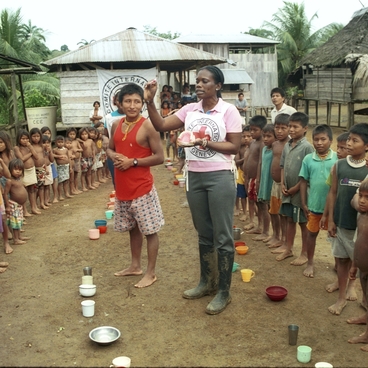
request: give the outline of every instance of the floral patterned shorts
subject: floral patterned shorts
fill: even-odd
[[[157,233],[164,224],[164,219],[157,192],[154,186],[153,186],[150,192],[147,194],[130,201],[121,201],[116,198],[115,202],[114,217],[114,230],[120,232],[130,231],[137,225],[143,235],[151,235]]]

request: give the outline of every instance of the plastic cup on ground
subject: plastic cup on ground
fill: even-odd
[[[299,328],[299,326],[294,324],[292,324],[288,326],[289,344],[290,345],[295,345],[297,344],[297,340]]]
[[[111,210],[107,210],[109,211],[105,211],[106,218],[108,219],[112,219],[113,215],[113,212],[115,211]]]
[[[86,275],[82,276],[82,284],[87,285],[92,285],[93,283],[93,276],[89,275]]]
[[[333,368],[333,365],[327,362],[318,362],[315,364],[315,368]]]
[[[112,366],[109,367],[122,368],[129,368],[131,364],[131,360],[130,358],[125,356],[121,356],[121,357],[114,358],[112,362]]]
[[[232,272],[236,272],[238,269],[240,265],[237,263],[235,262],[233,263]]]
[[[250,282],[251,278],[253,278],[255,276],[255,272],[249,269],[242,269],[241,272],[241,274],[243,282]]]
[[[95,301],[91,300],[86,300],[81,302],[82,309],[82,313],[84,317],[93,317],[94,315],[95,305]]]
[[[92,275],[92,267],[84,267],[83,270],[83,274],[86,275]]]
[[[308,346],[302,345],[297,347],[297,360],[302,363],[309,363],[311,359],[311,356],[312,348]]]

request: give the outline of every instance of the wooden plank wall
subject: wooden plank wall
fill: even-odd
[[[303,75],[306,82],[306,86],[304,92],[304,98],[307,99],[325,101],[331,101],[341,103],[348,103],[351,98],[351,89],[352,75],[349,68],[341,69],[343,68],[326,68],[323,70],[315,68],[312,74]]]
[[[89,114],[93,107],[93,101],[100,101],[99,92],[99,88],[96,70],[92,70],[90,71],[84,71],[66,72],[58,73],[58,77],[60,78],[60,88],[61,108],[62,122],[66,125],[71,124],[79,126],[84,124],[89,123]]]

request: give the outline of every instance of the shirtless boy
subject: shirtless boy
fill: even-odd
[[[27,130],[19,130],[17,137],[17,144],[14,148],[14,152],[15,156],[23,161],[24,165],[24,170],[23,183],[27,190],[32,214],[41,214],[41,211],[37,208],[36,199],[36,193],[34,187],[37,182],[36,172],[35,167],[35,162],[34,160],[38,158],[36,152],[34,148],[30,142],[30,136]],[[27,211],[24,202],[24,216],[32,216]]]
[[[234,216],[239,216],[241,211],[243,212],[243,216],[238,219],[241,221],[246,221],[247,217],[246,210],[247,212],[247,195],[244,184],[244,175],[243,168],[244,160],[245,156],[249,149],[250,144],[252,140],[251,134],[250,133],[249,126],[244,126],[242,132],[241,146],[238,153],[235,157],[235,163],[237,167],[238,172],[237,185],[237,193],[236,200]]]
[[[95,149],[95,144],[92,139],[89,138],[89,133],[88,129],[84,127],[79,130],[79,138],[78,140],[81,145],[82,149],[81,166],[81,181],[82,191],[86,191],[90,189],[93,190],[97,188],[92,185],[92,167],[94,163],[96,154]]]
[[[47,209],[48,206],[45,202],[45,195],[44,188],[46,172],[45,158],[45,154],[44,149],[42,143],[42,135],[41,131],[37,128],[32,128],[30,131],[30,137],[31,143],[37,154],[37,158],[34,158],[35,167],[37,180],[36,187],[36,198],[39,197],[40,203],[40,209]]]
[[[356,279],[357,270],[359,269],[359,276],[363,294],[363,302],[365,302],[364,308],[367,309],[368,279],[368,245],[367,241],[368,233],[368,179],[365,179],[360,185],[358,194],[355,194],[351,203],[353,208],[358,211],[357,226],[357,237],[355,241],[353,259],[349,274],[349,279],[354,280]],[[352,338],[347,341],[352,344],[361,343],[367,344],[360,349],[363,351],[368,352],[368,310],[364,315],[358,317],[354,317],[347,320],[348,324],[367,324],[366,330],[364,333]]]
[[[264,116],[256,115],[250,119],[249,123],[251,136],[252,136],[253,140],[250,145],[249,150],[249,154],[244,161],[243,169],[245,178],[245,186],[248,194],[249,212],[249,219],[250,223],[244,227],[244,228],[248,234],[261,234],[262,230],[259,225],[259,220],[256,228],[254,222],[256,202],[257,202],[256,181],[259,166],[259,162],[264,144],[263,143],[263,128],[267,125],[267,120]]]
[[[69,150],[65,146],[64,136],[57,136],[55,142],[56,140],[56,146],[53,151],[54,158],[57,164],[58,178],[58,200],[61,201],[67,198],[73,198],[69,193],[69,187],[70,169],[71,169],[70,165],[70,161]],[[65,196],[63,198],[63,190]]]
[[[25,188],[21,179],[24,174],[24,162],[20,159],[12,159],[9,164],[9,170],[12,178],[7,180],[5,188],[4,196],[6,212],[8,216],[8,223],[13,231],[13,236],[14,244],[18,245],[26,243],[29,238],[21,237],[21,228],[24,220],[23,213],[23,206],[27,199],[28,194],[26,188]]]
[[[71,188],[71,194],[79,194],[83,192],[78,189],[78,177],[81,171],[81,154],[83,151],[79,141],[77,139],[77,131],[75,128],[71,127],[66,132],[66,136],[71,139],[72,148],[72,152],[74,156],[74,166],[72,167],[73,171],[73,173],[71,173],[70,184]]]
[[[75,171],[74,173],[75,161],[75,155],[72,144],[72,139],[66,136],[65,141],[65,148],[67,148],[70,161],[69,176],[69,192],[72,196],[74,194],[78,194],[83,193],[80,191],[77,192],[74,188],[74,177]]]
[[[143,90],[137,84],[127,84],[120,90],[119,99],[127,116],[114,123],[107,153],[115,165],[116,191],[114,227],[116,231],[125,232],[129,230],[131,254],[131,265],[127,268],[115,273],[115,276],[127,276],[142,275],[141,256],[144,235],[147,240],[147,246],[148,262],[147,269],[143,277],[134,287],[141,288],[150,286],[157,280],[155,269],[159,245],[158,232],[163,224],[163,216],[157,192],[154,185],[150,167],[161,164],[164,160],[164,156],[159,133],[155,129],[150,121],[140,115],[143,105]]]
[[[274,125],[275,127],[275,132],[276,140],[272,145],[273,156],[271,166],[271,175],[273,182],[271,191],[270,208],[271,223],[273,231],[272,238],[267,241],[268,248],[277,248],[272,251],[272,253],[282,253],[285,249],[278,248],[286,242],[286,217],[279,214],[282,201],[281,178],[281,171],[280,162],[283,149],[288,140],[289,127],[288,127],[290,115],[282,113],[276,116]]]

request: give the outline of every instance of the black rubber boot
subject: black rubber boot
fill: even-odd
[[[208,247],[199,246],[200,260],[200,280],[198,286],[192,289],[184,291],[183,298],[190,299],[197,299],[207,295],[215,294],[217,291],[218,276],[217,265],[217,253],[215,249],[208,251]]]
[[[232,273],[232,268],[234,260],[234,253],[224,252],[222,254],[218,254],[218,262],[219,278],[218,291],[216,295],[212,301],[208,305],[206,309],[206,313],[212,315],[218,314],[222,312],[231,301],[230,291],[229,293],[231,283]]]

